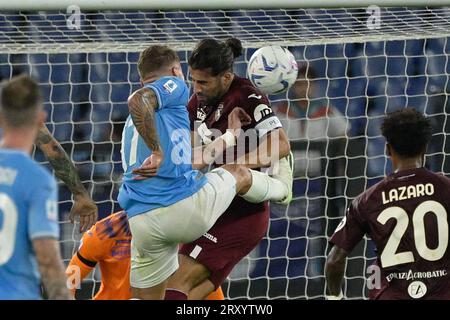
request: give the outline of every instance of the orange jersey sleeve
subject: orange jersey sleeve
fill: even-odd
[[[101,242],[97,235],[96,228],[95,224],[91,229],[84,233],[77,252],[73,256],[69,264],[66,269],[66,274],[71,285],[72,294],[75,294],[75,290],[79,289],[82,281],[96,266],[97,262],[101,261],[109,251],[108,244],[107,242]]]
[[[84,278],[92,271],[93,267],[88,266],[80,260],[76,252],[73,256],[69,264],[66,269],[65,273],[68,278],[71,291],[74,296],[76,289],[80,289],[81,283]]]
[[[84,234],[80,243],[78,250],[78,257],[80,257],[86,265],[94,267],[96,263],[101,261],[107,257],[110,250],[112,244],[112,240],[108,238],[104,238],[100,239],[98,232],[98,226],[102,221],[96,223],[93,227]]]

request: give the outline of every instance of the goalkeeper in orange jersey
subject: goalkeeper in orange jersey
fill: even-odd
[[[65,272],[74,288],[78,285],[77,281],[81,282],[93,269],[98,262],[99,264],[102,277],[100,289],[93,298],[95,300],[124,300],[132,298],[130,287],[130,252],[131,234],[126,213],[124,211],[120,211],[109,216],[99,221],[83,235],[79,248],[72,258]],[[208,296],[206,300],[224,300],[224,296],[220,287]],[[191,294],[190,299],[198,299],[194,290]]]

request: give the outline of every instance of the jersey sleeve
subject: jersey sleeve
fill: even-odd
[[[363,237],[365,233],[364,223],[357,206],[357,199],[355,199],[348,210],[347,215],[343,219],[336,229],[330,240],[330,242],[342,249],[350,253]]]
[[[70,262],[66,269],[65,273],[72,285],[71,289],[73,295],[75,295],[75,291],[78,287],[79,283],[75,282],[76,281],[80,282],[93,270],[97,263],[102,260],[102,255],[104,255],[104,244],[97,238],[95,230],[96,224],[91,229],[84,233],[77,251],[72,257]],[[78,272],[79,278],[77,276]]]
[[[80,285],[82,280],[92,271],[94,267],[86,265],[79,257],[78,252],[73,255],[66,269],[65,273],[68,278],[68,281],[70,281],[72,294],[75,295],[75,290],[80,289],[79,285]]]
[[[188,102],[189,95],[189,91],[187,86],[183,80],[179,78],[175,77],[164,77],[154,82],[154,83],[147,84],[144,86],[151,89],[155,92],[158,102],[158,109],[161,109],[173,106],[177,106],[182,105],[186,106]]]
[[[240,98],[242,105],[236,106],[244,109],[252,119],[250,126],[256,129],[259,137],[262,137],[268,133],[274,130],[283,127],[280,121],[271,108],[270,103],[267,97],[255,88],[247,86],[241,89],[242,94]]]
[[[57,239],[59,238],[58,212],[57,193],[57,187],[55,179],[49,174],[32,177],[37,182],[33,186],[33,190],[31,191],[28,221],[28,230],[29,238],[33,240],[38,238],[49,237]]]
[[[80,280],[83,280],[92,270],[95,266],[96,265],[89,265],[85,263],[86,262],[81,259],[80,258],[78,252],[73,255],[69,264],[66,270],[66,275],[70,276],[71,275],[73,274],[74,267],[78,267],[80,271]]]
[[[84,233],[77,252],[78,259],[84,264],[89,267],[94,267],[96,263],[105,259],[110,251],[111,244],[111,240],[109,238],[99,239],[96,229],[98,223],[91,228],[91,229]]]

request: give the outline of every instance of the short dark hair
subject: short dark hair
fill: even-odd
[[[381,126],[381,130],[383,135],[396,153],[403,157],[413,157],[418,156],[424,153],[429,142],[430,141],[432,132],[430,120],[426,118],[423,114],[412,108],[406,108],[389,114],[384,120]]]
[[[27,75],[19,75],[2,84],[1,96],[0,115],[7,125],[14,127],[21,127],[29,125],[35,120],[42,107],[42,96],[37,82]]]
[[[212,39],[205,39],[200,41],[194,49],[188,61],[190,68],[197,70],[209,70],[212,76],[216,76],[226,71],[232,71],[235,58],[239,57],[243,53],[243,48],[240,40],[236,38],[230,38],[223,42]]]
[[[159,71],[161,68],[166,67],[170,65],[174,62],[180,62],[179,58],[177,54],[174,50],[167,46],[163,45],[152,45],[143,51],[142,51],[139,57],[138,63],[137,67],[138,67],[139,74],[142,80],[145,80],[151,72]]]

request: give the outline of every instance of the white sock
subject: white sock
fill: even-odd
[[[250,188],[247,193],[241,196],[246,200],[253,203],[258,203],[269,200],[278,201],[283,200],[288,195],[289,191],[284,183],[269,176],[267,174],[252,170],[250,170],[252,177],[252,184]]]
[[[280,204],[287,205],[292,199],[293,177],[293,164],[294,160],[292,152],[286,157],[279,160],[277,170],[273,173],[272,177],[275,179],[280,181],[285,184],[288,191],[286,198],[281,201],[276,202]]]

